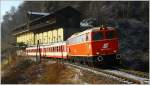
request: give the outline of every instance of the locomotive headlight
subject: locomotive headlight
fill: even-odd
[[[118,51],[115,50],[112,52],[116,53]]]
[[[91,44],[87,45],[89,46],[89,49],[91,49]]]
[[[104,43],[102,48],[108,48],[109,44],[110,43]]]

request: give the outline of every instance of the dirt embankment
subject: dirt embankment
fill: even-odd
[[[49,84],[67,84],[72,83],[70,84],[76,83],[74,84],[78,83],[82,83],[83,82],[79,79],[80,73],[77,69],[67,66],[60,62],[50,61],[46,62],[46,63],[44,62],[38,65],[34,65],[30,68],[29,68],[25,74],[29,76],[27,77],[33,76],[31,77],[32,79],[30,80],[33,80],[29,83],[34,83]]]
[[[3,72],[2,78],[1,82],[4,84],[12,84],[10,83],[17,84],[83,84],[87,83],[94,84],[105,84],[120,83],[118,82],[100,75],[96,75],[96,74],[79,69],[72,67],[63,63],[64,62],[58,61],[51,61],[46,60],[41,62],[42,63],[37,63],[30,60],[18,59],[12,59],[11,62],[11,64],[3,66],[2,72]]]

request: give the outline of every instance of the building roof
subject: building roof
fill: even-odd
[[[48,13],[36,12],[34,12],[28,11],[28,14],[33,15],[42,15],[45,16],[50,14]]]
[[[38,15],[42,15],[42,16],[28,22],[18,26],[13,30],[13,34],[16,35],[21,33],[24,32],[32,30],[37,30],[35,29],[39,28],[43,26],[46,26],[51,25],[56,23],[47,23],[46,21],[56,17],[56,15],[61,15],[65,14],[67,15],[65,16],[69,16],[67,14],[71,13],[71,12],[75,12],[80,15],[81,15],[81,13],[75,9],[70,6],[66,6],[68,7],[63,8],[51,13],[41,13],[33,12],[29,12],[29,14]],[[29,28],[27,28],[29,24],[30,28],[31,26],[33,27],[29,29]]]

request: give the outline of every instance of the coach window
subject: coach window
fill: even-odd
[[[52,52],[52,47],[50,47],[50,52]]]
[[[51,47],[51,52],[53,52],[53,47]]]
[[[63,53],[64,49],[63,46],[61,46],[61,50]]]
[[[55,52],[55,47],[53,47],[53,52]]]
[[[59,51],[60,46],[59,45],[57,50],[59,53],[60,49]]]
[[[59,46],[57,46],[57,52],[59,52]]]
[[[57,48],[57,53],[59,50],[59,46],[55,47]]]
[[[55,47],[53,47],[53,52],[55,52]]]
[[[51,46],[49,49],[49,52],[51,52]]]
[[[103,33],[101,32],[94,32],[93,36],[93,40],[99,40],[103,39]]]
[[[57,46],[57,52],[59,52],[59,46]]]
[[[56,52],[56,47],[54,47],[54,52]]]
[[[61,50],[61,46],[59,46],[59,53]]]
[[[59,46],[59,52],[61,52],[61,46]]]
[[[63,46],[61,46],[61,50],[63,53]]]
[[[54,52],[57,52],[57,50],[55,46],[54,48]]]
[[[52,47],[52,52],[54,52],[54,47]]]
[[[60,53],[62,50],[61,49],[61,45],[59,48]]]
[[[58,52],[58,46],[54,47],[56,48],[56,52]]]

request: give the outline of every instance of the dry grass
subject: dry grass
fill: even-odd
[[[46,65],[44,64],[45,65],[44,68],[43,72],[41,73],[42,77],[43,78],[39,78],[33,81],[32,82],[32,83],[36,83],[49,84],[62,84],[60,83],[67,84],[80,83],[79,80],[75,80],[74,78],[76,74],[78,74],[75,69],[66,67],[64,64],[57,62],[55,63]]]
[[[10,83],[15,84],[22,82],[23,80],[24,82],[24,78],[22,74],[23,74],[30,65],[32,65],[32,62],[29,60],[24,60],[19,57],[14,58],[10,59],[9,63],[5,65],[4,64],[5,68],[4,66],[2,70],[3,73],[1,82],[7,84],[12,84]],[[17,60],[15,59],[18,58]]]

